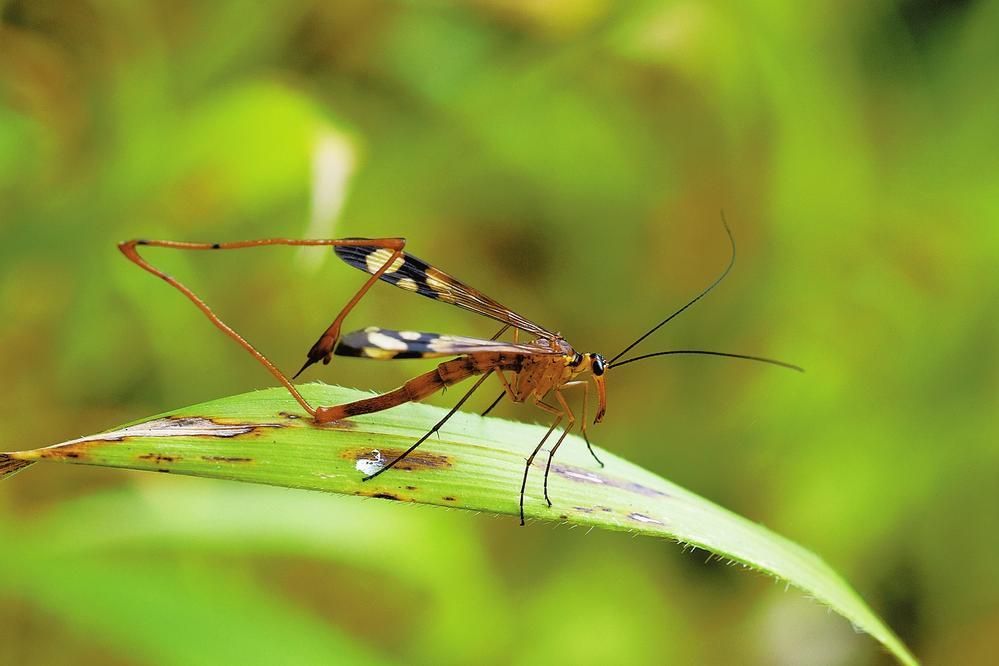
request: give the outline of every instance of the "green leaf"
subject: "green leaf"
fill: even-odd
[[[457,413],[444,429],[396,467],[365,483],[361,478],[408,447],[443,415],[439,408],[415,404],[322,426],[313,423],[283,389],[269,389],[185,408],[115,430],[45,448],[0,456],[0,472],[19,470],[19,463],[49,461],[117,467],[226,479],[516,515],[525,457],[547,431],[545,427]],[[569,437],[551,468],[550,493],[554,506],[548,507],[540,490],[547,456],[539,454],[530,473],[525,510],[530,518],[664,537],[698,547],[780,579],[821,601],[878,640],[906,665],[917,661],[896,636],[831,568],[809,551],[666,480],[606,452],[600,454],[607,467],[599,468],[589,456],[581,439]],[[313,404],[338,404],[370,395],[352,390],[312,383],[301,390]]]

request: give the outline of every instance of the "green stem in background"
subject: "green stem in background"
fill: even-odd
[[[36,462],[49,461],[165,472],[445,506],[518,516],[519,491],[525,457],[545,432],[544,427],[458,413],[440,433],[391,470],[366,483],[360,480],[409,446],[444,412],[438,408],[415,404],[317,427],[281,389],[269,389],[193,406],[104,433],[40,449],[0,455],[0,476],[8,476]],[[607,467],[596,467],[580,438],[569,437],[551,468],[550,492],[554,506],[549,509],[541,493],[546,456],[537,456],[527,488],[526,516],[532,518],[668,538],[703,549],[791,584],[833,609],[888,648],[905,665],[917,662],[893,632],[873,613],[851,587],[814,554],[760,526],[603,450],[599,454]],[[314,404],[336,404],[365,396],[357,391],[318,384],[302,386],[302,393]]]

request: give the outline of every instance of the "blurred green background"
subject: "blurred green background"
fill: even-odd
[[[274,383],[176,293],[121,259],[114,242],[135,236],[210,241],[263,237],[407,236],[412,250],[589,350],[613,354],[710,282],[728,258],[718,211],[724,209],[740,247],[737,268],[719,290],[641,346],[643,351],[696,347],[776,356],[807,367],[804,377],[755,364],[704,358],[663,358],[610,373],[608,420],[592,432],[596,442],[812,549],[838,570],[927,663],[990,663],[999,649],[999,449],[996,444],[999,352],[999,2],[649,2],[485,0],[470,2],[169,2],[0,0],[0,450],[34,449],[169,409]],[[443,510],[261,487],[47,464],[0,485],[0,664],[435,663],[439,664],[885,663],[880,647],[822,608],[764,578],[661,542]],[[296,370],[313,341],[364,278],[326,252],[275,249],[206,255],[149,254],[192,286],[284,369]],[[347,323],[476,335],[493,334],[493,322],[379,284]],[[428,365],[343,359],[306,377],[371,389],[391,388]],[[530,408],[505,405],[500,415],[542,421]]]

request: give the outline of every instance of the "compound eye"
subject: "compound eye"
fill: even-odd
[[[605,363],[603,358],[599,355],[594,355],[592,358],[592,371],[595,376],[599,376],[605,373]]]

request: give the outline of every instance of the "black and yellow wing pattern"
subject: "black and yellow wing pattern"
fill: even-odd
[[[380,279],[408,291],[436,300],[452,304],[491,318],[542,338],[554,339],[559,336],[530,321],[479,291],[466,285],[450,275],[407,253],[402,253],[384,272]],[[338,246],[333,248],[338,257],[350,265],[371,274],[376,272],[392,257],[393,251],[385,248],[358,246]]]
[[[395,359],[447,357],[478,353],[504,353],[526,355],[541,355],[557,354],[561,352],[534,345],[518,344],[501,341],[412,331],[398,331],[372,327],[343,335],[334,351],[335,355],[371,358],[383,360]]]

